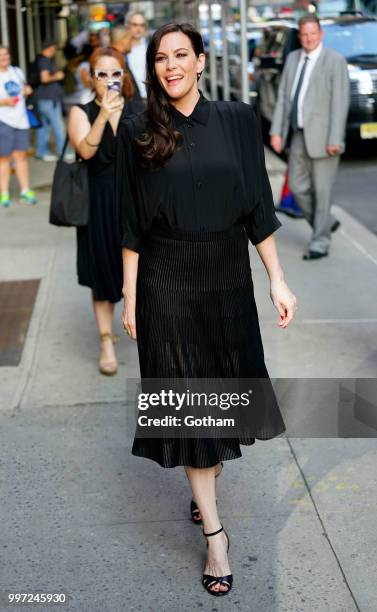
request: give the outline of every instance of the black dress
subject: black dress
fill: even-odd
[[[121,238],[117,222],[114,178],[115,174],[115,158],[117,137],[107,121],[100,146],[94,156],[85,162],[88,168],[90,205],[89,210],[89,221],[87,226],[77,228],[77,271],[79,284],[92,288],[94,300],[103,301],[118,302],[122,297],[123,273],[122,269]],[[80,106],[88,116],[89,122],[93,124],[101,108],[92,100],[88,104]],[[121,119],[128,114],[132,114],[141,107],[132,102],[127,102],[124,107]]]
[[[164,168],[156,170],[143,169],[133,144],[134,138],[142,134],[146,126],[146,114],[127,118],[120,124],[117,157],[116,185],[123,246],[139,253],[136,304],[136,323],[141,379],[266,379],[275,401],[258,404],[258,424],[255,434],[228,438],[135,437],[132,450],[134,455],[152,459],[164,467],[187,465],[195,467],[211,467],[220,461],[241,457],[240,444],[252,445],[256,439],[269,439],[282,433],[285,428],[266,368],[253,287],[247,241],[258,244],[282,225],[275,215],[273,199],[265,165],[261,134],[253,110],[246,103],[210,102],[201,94],[193,113],[187,118],[171,105],[172,124],[183,134],[183,147],[177,150]]]

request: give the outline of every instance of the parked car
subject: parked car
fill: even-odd
[[[350,107],[347,122],[347,136],[365,139],[377,139],[377,19],[373,17],[365,17],[361,15],[342,15],[321,20],[321,25],[324,31],[324,44],[342,54],[347,60],[351,85],[350,92]],[[278,88],[283,67],[288,53],[300,47],[297,35],[298,31],[298,25],[289,21],[270,24],[265,30],[260,46],[256,51],[254,62],[256,70],[256,87],[258,94],[258,110],[266,127],[271,121],[276,102]]]

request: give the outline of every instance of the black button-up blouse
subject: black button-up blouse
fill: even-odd
[[[262,241],[281,226],[276,214],[270,185],[265,166],[264,151],[260,129],[253,110],[249,105],[239,102],[208,101],[200,92],[200,97],[191,115],[187,117],[171,105],[172,123],[183,134],[183,146],[175,152],[164,168],[154,170],[142,168],[136,151],[133,146],[133,138],[140,137],[146,128],[146,113],[125,117],[119,125],[116,170],[116,191],[123,247],[138,252],[142,247],[143,237],[153,230],[153,223],[166,225],[173,229],[204,231],[224,230],[238,222],[244,224],[248,237],[254,245]]]

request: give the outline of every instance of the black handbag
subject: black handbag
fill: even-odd
[[[74,226],[79,227],[88,225],[89,209],[89,193],[87,165],[83,160],[79,159],[70,163],[63,160],[68,141],[68,135],[67,137],[61,155],[56,165],[54,173],[51,195],[49,218],[49,223],[53,225],[70,227]]]

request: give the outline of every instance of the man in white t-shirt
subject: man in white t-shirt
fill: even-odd
[[[25,96],[30,95],[32,91],[31,87],[26,84],[25,76],[20,68],[11,65],[11,60],[8,48],[0,45],[0,187],[1,191],[0,200],[0,206],[6,207],[10,206],[9,187],[12,161],[14,162],[16,174],[20,187],[20,200],[28,204],[35,204],[37,200],[34,192],[30,189],[29,176],[29,169],[27,157],[27,151],[29,147],[29,134],[30,128],[25,101]]]
[[[147,94],[144,82],[146,77],[146,60],[147,42],[145,37],[146,33],[146,23],[144,15],[142,13],[134,12],[128,18],[128,22],[132,35],[132,48],[127,57],[128,64],[136,81],[140,95],[143,100],[146,100]]]

